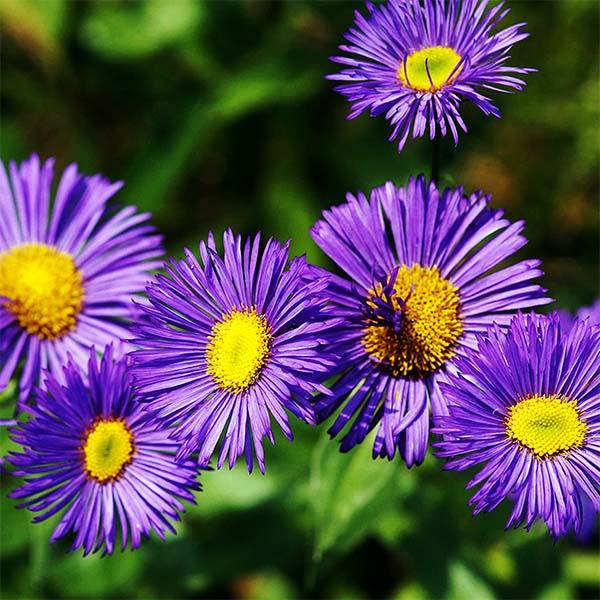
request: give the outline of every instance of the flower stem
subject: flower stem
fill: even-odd
[[[440,168],[440,149],[441,151],[440,137],[436,136],[432,141],[432,150],[431,173],[431,180],[437,184],[439,184]]]

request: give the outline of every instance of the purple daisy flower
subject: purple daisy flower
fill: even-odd
[[[340,447],[343,452],[363,441],[369,431],[380,423],[372,454],[392,459],[397,448],[408,466],[422,462],[426,453],[429,429],[429,403],[435,414],[445,414],[445,402],[439,386],[459,354],[475,343],[475,333],[483,331],[494,322],[508,326],[511,311],[548,303],[544,290],[530,280],[541,275],[538,260],[527,260],[499,269],[499,264],[508,259],[527,242],[521,234],[523,222],[510,223],[488,205],[489,197],[478,193],[466,197],[461,188],[439,192],[434,183],[427,184],[423,176],[410,180],[406,188],[396,188],[391,182],[372,191],[369,199],[363,194],[347,196],[347,203],[327,210],[311,232],[316,243],[352,280],[332,276],[329,292],[332,316],[342,320],[329,335],[329,350],[339,358],[332,374],[340,375],[329,396],[322,396],[316,405],[320,421],[342,408],[329,433],[334,437],[353,419]]]
[[[129,544],[133,550],[153,531],[163,540],[167,530],[176,533],[170,521],[179,519],[178,513],[184,510],[181,499],[194,503],[193,490],[200,489],[196,481],[195,463],[175,464],[174,445],[169,439],[169,432],[149,427],[146,416],[136,398],[125,358],[114,360],[112,347],[108,347],[99,365],[94,348],[90,350],[86,384],[77,365],[72,360],[64,368],[64,386],[49,372],[43,390],[38,390],[36,406],[26,408],[31,416],[27,423],[22,423],[13,431],[13,439],[24,447],[24,454],[12,454],[9,461],[17,467],[14,475],[26,477],[25,483],[10,494],[13,498],[25,500],[19,506],[40,513],[32,521],[39,522],[63,510],[63,515],[51,538],[51,543],[72,531],[76,535],[71,549],[83,548],[85,555],[103,549],[103,554],[112,554],[119,529],[122,550]]]
[[[110,212],[106,203],[123,184],[111,183],[100,175],[89,177],[79,174],[76,165],[69,165],[62,175],[52,202],[53,159],[42,164],[35,154],[19,166],[12,161],[9,166],[10,179],[0,161],[0,391],[6,387],[21,360],[23,365],[20,381],[20,402],[22,406],[39,381],[42,370],[47,368],[60,378],[69,353],[83,369],[87,361],[88,349],[93,345],[100,347],[127,337],[126,320],[133,316],[131,296],[143,292],[149,270],[161,265],[155,260],[162,255],[161,238],[151,226],[145,224],[150,215],[137,213],[133,206]]]
[[[512,46],[529,35],[522,30],[524,23],[516,24],[496,33],[491,32],[509,11],[501,3],[486,11],[488,0],[392,0],[378,5],[367,2],[368,18],[355,11],[355,25],[345,36],[349,43],[339,48],[350,56],[336,56],[331,59],[347,68],[327,78],[342,82],[336,89],[353,104],[349,118],[354,118],[366,110],[374,117],[383,113],[392,126],[391,140],[398,139],[398,150],[402,150],[411,131],[413,138],[425,136],[427,129],[432,140],[438,133],[444,136],[450,131],[456,144],[458,140],[458,129],[467,130],[458,108],[463,100],[470,101],[486,115],[500,116],[499,110],[482,91],[512,92],[523,89],[525,82],[515,76],[529,73],[535,69],[506,66]]]
[[[600,325],[600,297],[590,306],[582,307],[577,310],[575,318],[569,311],[563,309],[556,311],[560,321],[562,333],[567,336],[578,320],[586,321],[589,326]],[[577,536],[578,541],[585,543],[589,542],[593,535],[597,527],[597,522],[596,513],[592,504],[585,495],[580,494],[582,505],[582,524]]]
[[[578,308],[575,318],[568,310],[560,310],[556,311],[558,314],[560,319],[563,332],[567,333],[575,323],[577,319],[582,320],[587,320],[589,325],[600,325],[600,297],[590,306]]]
[[[578,533],[582,527],[586,505],[597,514],[600,509],[600,328],[578,320],[567,334],[562,329],[558,315],[545,316],[533,315],[515,317],[507,333],[495,327],[486,338],[480,337],[476,348],[457,360],[461,375],[454,375],[442,387],[448,399],[449,415],[437,417],[435,432],[445,437],[437,444],[438,456],[451,459],[445,468],[463,470],[475,465],[484,465],[467,487],[481,486],[471,500],[475,514],[492,510],[508,497],[515,503],[506,527],[525,525],[529,529],[536,519],[541,518],[555,537],[566,534],[571,529]]]
[[[600,324],[600,297],[590,306],[586,307],[581,307],[577,312],[577,318],[581,320],[588,320],[588,325],[596,325]]]
[[[197,451],[200,466],[208,463],[219,439],[223,437],[217,464],[220,469],[227,457],[231,469],[240,455],[245,454],[248,470],[252,471],[255,453],[259,469],[264,472],[263,437],[274,442],[270,419],[274,419],[288,439],[293,439],[287,412],[308,423],[315,423],[310,399],[315,391],[327,392],[319,383],[333,364],[320,347],[326,320],[324,314],[326,277],[311,277],[311,269],[303,258],[294,258],[288,263],[288,247],[270,239],[261,252],[260,235],[245,240],[229,231],[224,234],[224,259],[218,255],[212,235],[200,245],[201,264],[188,249],[185,260],[171,262],[166,266],[167,276],[159,275],[147,288],[150,306],[143,308],[148,320],[137,327],[138,337],[133,341],[142,348],[132,353],[135,362],[134,375],[140,390],[150,402],[149,409],[166,425],[175,425],[172,437],[181,444],[177,458],[184,459]]]

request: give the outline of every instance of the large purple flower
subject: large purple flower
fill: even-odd
[[[442,388],[448,399],[449,415],[437,417],[435,431],[444,437],[438,444],[438,456],[450,458],[446,468],[461,470],[477,465],[484,465],[467,487],[481,486],[471,500],[475,514],[492,510],[508,497],[515,503],[506,527],[525,525],[528,529],[538,517],[544,521],[553,535],[558,537],[572,530],[581,532],[586,507],[597,514],[600,509],[600,328],[578,320],[568,333],[563,331],[557,314],[550,316],[531,315],[515,317],[507,333],[496,328],[485,338],[480,336],[477,348],[458,359],[459,375],[453,375]]]
[[[288,439],[293,439],[287,412],[308,423],[315,423],[310,399],[315,391],[324,390],[319,383],[332,364],[320,346],[326,321],[323,311],[327,278],[313,278],[304,258],[295,258],[288,264],[288,249],[271,238],[261,252],[260,235],[245,241],[228,231],[224,235],[224,259],[217,253],[212,236],[200,245],[201,264],[189,250],[184,261],[172,261],[167,267],[167,276],[159,275],[147,288],[150,306],[143,308],[148,320],[138,326],[135,342],[142,348],[132,353],[135,361],[134,376],[153,413],[166,425],[176,425],[172,437],[181,444],[178,458],[184,459],[197,450],[199,465],[206,465],[221,437],[222,441],[217,464],[220,469],[227,457],[231,468],[239,456],[245,455],[248,469],[252,470],[255,453],[259,469],[264,472],[263,437],[274,440],[271,422],[272,417]]]
[[[528,36],[522,29],[522,22],[495,33],[491,32],[508,12],[501,3],[486,11],[488,0],[390,0],[386,3],[375,5],[367,2],[369,14],[365,19],[357,10],[355,25],[345,36],[349,43],[339,47],[348,55],[331,58],[347,68],[328,78],[342,83],[336,87],[352,104],[351,119],[368,110],[373,117],[383,113],[392,126],[391,140],[398,139],[398,150],[402,150],[411,131],[413,138],[424,136],[428,130],[432,140],[438,133],[445,136],[449,131],[457,144],[459,128],[467,130],[458,108],[463,100],[470,101],[487,115],[500,116],[499,110],[483,92],[488,91],[510,92],[522,89],[526,83],[514,75],[525,74],[533,70],[508,66],[509,52],[514,44]]]
[[[46,378],[44,390],[38,390],[36,407],[26,407],[32,417],[13,432],[13,439],[24,447],[24,453],[11,455],[10,460],[16,467],[14,474],[26,478],[25,483],[10,495],[14,498],[24,500],[20,506],[39,513],[33,520],[39,522],[63,510],[63,515],[51,538],[52,543],[72,531],[76,534],[72,549],[83,548],[85,554],[103,549],[103,553],[112,553],[119,535],[123,550],[129,543],[134,550],[139,546],[142,536],[149,536],[153,530],[162,539],[167,531],[175,532],[171,522],[179,519],[178,512],[184,510],[181,500],[194,502],[193,490],[199,489],[196,479],[196,465],[192,462],[176,464],[174,458],[175,445],[169,439],[169,432],[151,427],[136,398],[125,358],[115,361],[110,346],[99,365],[94,348],[90,350],[86,382],[76,364],[71,361],[64,369],[64,386],[51,374]]]
[[[150,215],[137,213],[133,206],[110,212],[106,203],[123,184],[110,182],[99,175],[90,177],[79,174],[76,165],[70,165],[63,173],[52,202],[53,159],[41,164],[36,154],[19,166],[11,161],[8,175],[0,162],[0,390],[5,388],[22,359],[23,365],[20,382],[20,401],[22,405],[39,382],[41,370],[48,368],[59,378],[69,353],[82,368],[86,364],[89,346],[95,345],[99,348],[128,336],[126,322],[132,315],[132,296],[143,291],[149,270],[160,266],[156,259],[162,255],[161,240],[152,227],[145,224]]]
[[[513,311],[550,302],[543,289],[530,281],[541,274],[538,260],[527,260],[499,267],[527,242],[521,234],[523,222],[512,224],[488,206],[489,197],[479,193],[466,197],[461,188],[441,192],[422,177],[410,180],[406,188],[398,188],[389,183],[372,191],[369,197],[348,195],[347,203],[327,210],[312,231],[314,240],[349,276],[350,280],[334,276],[329,290],[332,316],[342,320],[329,337],[329,350],[339,358],[332,374],[340,375],[332,389],[333,395],[321,397],[316,406],[321,421],[342,407],[329,432],[335,436],[353,419],[341,444],[342,452],[363,441],[368,432],[379,423],[373,451],[374,456],[394,457],[397,447],[408,466],[420,463],[425,456],[429,430],[429,403],[435,414],[445,414],[445,401],[438,385],[453,366],[456,356],[475,343],[475,333],[483,331],[494,322],[507,326]]]

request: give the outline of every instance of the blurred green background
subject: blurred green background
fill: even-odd
[[[342,202],[347,191],[367,190],[390,179],[401,185],[412,174],[429,171],[429,142],[410,142],[400,156],[387,140],[388,127],[382,119],[345,120],[348,106],[323,77],[335,67],[329,60],[360,3],[166,0],[73,2],[57,0],[0,0],[2,47],[1,80],[1,158],[22,160],[33,151],[57,158],[58,170],[75,160],[84,171],[127,182],[116,199],[152,212],[172,254],[227,226],[247,234],[257,230],[292,241],[293,250],[325,265],[307,230],[327,205]],[[4,497],[14,483],[3,473],[0,528],[1,594],[3,598],[291,598],[295,597],[425,599],[530,598],[560,600],[600,596],[599,533],[584,546],[569,538],[554,543],[541,526],[527,532],[502,530],[508,507],[473,519],[467,506],[466,474],[446,473],[431,455],[422,467],[408,471],[401,462],[371,461],[369,444],[342,456],[324,430],[298,425],[293,445],[282,440],[267,452],[267,475],[246,474],[244,467],[201,475],[205,490],[168,543],[148,542],[139,550],[103,559],[68,554],[66,542],[52,547],[47,542],[53,523],[30,526],[30,516]],[[526,219],[530,243],[520,254],[544,259],[547,286],[559,306],[571,309],[590,303],[598,293],[599,13],[596,1],[512,2],[507,24],[527,20],[531,37],[514,49],[513,64],[538,68],[524,93],[497,98],[505,118],[488,120],[469,106],[463,107],[469,130],[456,149],[447,139],[442,146],[442,181],[488,190],[511,219]]]

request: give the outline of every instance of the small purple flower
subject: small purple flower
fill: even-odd
[[[26,477],[25,483],[10,495],[14,498],[24,500],[20,506],[39,513],[32,521],[39,522],[63,510],[63,515],[51,538],[51,543],[72,531],[76,534],[71,550],[83,549],[84,555],[103,549],[104,554],[112,554],[119,532],[122,550],[130,544],[133,550],[140,545],[142,536],[149,536],[152,530],[163,540],[167,530],[176,533],[171,523],[184,508],[180,500],[194,502],[193,490],[200,489],[196,481],[196,467],[194,463],[176,464],[174,458],[175,445],[169,439],[169,432],[149,426],[147,418],[136,399],[125,358],[114,361],[112,347],[108,347],[100,364],[93,347],[89,353],[87,384],[75,363],[71,360],[64,369],[64,387],[52,374],[48,374],[44,390],[38,390],[36,406],[26,408],[32,417],[13,431],[13,439],[24,447],[24,454],[12,454],[9,459],[16,467],[14,475]]]
[[[597,298],[591,306],[587,307],[581,307],[577,312],[577,318],[581,320],[588,320],[589,325],[600,325],[600,298]]]
[[[162,256],[161,237],[155,234],[154,228],[144,223],[150,215],[137,213],[134,207],[126,207],[118,211],[108,211],[107,202],[123,184],[110,182],[99,175],[90,177],[79,174],[76,165],[71,165],[63,172],[52,202],[53,159],[42,164],[35,154],[19,166],[12,161],[9,166],[10,180],[0,161],[0,391],[6,387],[21,361],[23,366],[20,378],[20,406],[24,404],[39,381],[42,369],[48,369],[59,378],[69,353],[81,368],[85,367],[89,349],[93,344],[100,348],[129,336],[126,323],[133,315],[132,295],[143,292],[149,270],[161,265],[155,260]]]
[[[133,341],[142,348],[132,353],[135,362],[134,375],[139,388],[149,402],[149,408],[164,425],[175,425],[172,437],[181,444],[177,458],[185,459],[198,450],[198,463],[205,466],[222,438],[217,467],[221,467],[227,458],[231,469],[239,456],[245,455],[248,471],[252,470],[255,455],[260,470],[264,473],[264,452],[261,442],[265,436],[274,444],[271,417],[289,440],[293,438],[287,412],[308,423],[315,423],[310,399],[315,391],[326,391],[319,383],[332,365],[330,357],[321,350],[326,321],[324,310],[327,277],[312,278],[312,270],[303,258],[294,258],[288,263],[288,246],[271,239],[261,251],[260,235],[245,240],[228,230],[224,235],[224,258],[218,255],[212,235],[200,245],[201,262],[187,249],[185,260],[173,260],[166,266],[167,276],[159,275],[147,288],[150,305],[142,308],[149,319],[137,327],[137,338]]]
[[[429,430],[429,404],[435,414],[446,414],[445,401],[438,385],[453,367],[456,356],[475,344],[475,333],[484,331],[494,322],[507,326],[514,311],[548,303],[544,290],[530,281],[542,274],[536,259],[498,268],[527,242],[521,234],[524,222],[510,223],[499,212],[488,207],[489,197],[479,193],[466,197],[461,188],[441,192],[422,177],[410,180],[406,188],[396,188],[391,182],[372,191],[369,197],[348,195],[348,203],[326,210],[311,232],[316,243],[351,279],[332,275],[328,293],[331,317],[338,321],[327,337],[327,350],[339,358],[330,374],[339,376],[328,396],[321,396],[315,407],[320,421],[341,409],[329,432],[334,436],[347,428],[340,448],[345,452],[364,440],[368,433],[379,424],[373,450],[374,456],[393,458],[397,448],[408,466],[421,463],[426,453]]]
[[[575,318],[569,311],[563,309],[556,311],[558,314],[560,319],[563,332],[567,333],[575,323],[577,319],[584,321],[587,320],[589,325],[600,325],[600,297],[590,306],[582,307],[577,310]]]
[[[366,18],[356,10],[355,25],[345,36],[349,43],[339,47],[348,55],[331,57],[333,61],[346,66],[341,72],[327,76],[331,80],[343,82],[335,88],[351,102],[353,108],[348,118],[354,118],[366,110],[374,117],[383,113],[392,126],[391,140],[398,139],[398,150],[402,150],[411,131],[413,138],[424,136],[428,129],[430,138],[450,132],[456,145],[458,141],[458,129],[467,130],[458,108],[463,100],[470,101],[486,115],[500,116],[499,110],[482,91],[512,92],[523,89],[525,82],[515,76],[529,73],[534,69],[511,67],[506,64],[513,45],[529,35],[521,30],[525,23],[516,24],[495,33],[491,33],[508,12],[501,3],[486,11],[488,0],[391,0],[381,4],[366,3],[369,14]]]
[[[471,499],[475,514],[493,510],[507,497],[515,504],[506,527],[525,525],[528,530],[538,518],[545,522],[553,536],[558,537],[572,530],[579,533],[586,518],[585,511],[600,512],[600,328],[577,320],[568,333],[563,332],[558,315],[545,316],[533,315],[515,317],[507,333],[495,327],[486,338],[478,337],[478,346],[457,360],[460,375],[453,375],[442,388],[448,399],[449,415],[436,418],[435,432],[443,436],[443,441],[437,443],[438,456],[452,459],[446,464],[447,469],[463,470],[476,465],[484,465],[467,487],[481,486]]]

